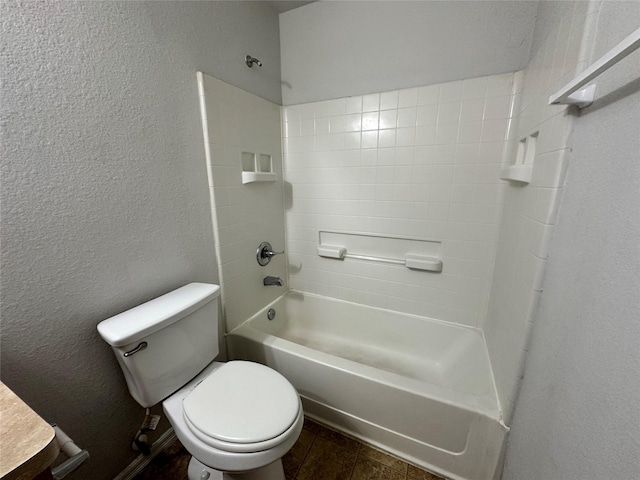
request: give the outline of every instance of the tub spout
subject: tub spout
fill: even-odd
[[[268,276],[263,279],[263,285],[268,286],[284,286],[284,283],[282,279],[278,277]]]

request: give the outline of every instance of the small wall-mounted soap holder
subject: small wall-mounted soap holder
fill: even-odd
[[[537,139],[540,132],[537,131],[520,139],[518,143],[514,163],[506,166],[501,169],[500,176],[501,179],[517,182],[522,184],[526,184],[530,183],[533,169],[533,165],[536,153]]]
[[[242,183],[245,184],[257,182],[272,182],[276,181],[276,173],[273,172],[273,163],[272,156],[267,154],[258,154],[250,152],[241,152],[242,174]]]

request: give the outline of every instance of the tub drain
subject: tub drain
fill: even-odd
[[[272,308],[268,310],[267,315],[268,320],[272,320],[274,319],[276,315],[276,311]]]

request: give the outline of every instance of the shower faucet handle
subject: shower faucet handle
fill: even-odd
[[[273,248],[269,242],[262,242],[259,246],[257,250],[256,255],[257,261],[260,266],[265,266],[270,262],[272,257],[276,255],[283,254],[284,251],[277,252],[273,251]]]

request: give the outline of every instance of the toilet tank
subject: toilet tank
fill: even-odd
[[[201,283],[192,283],[98,323],[97,329],[104,340],[111,346],[122,369],[131,395],[142,407],[149,407],[156,404],[183,386],[196,375],[218,355],[218,303],[220,286]]]

